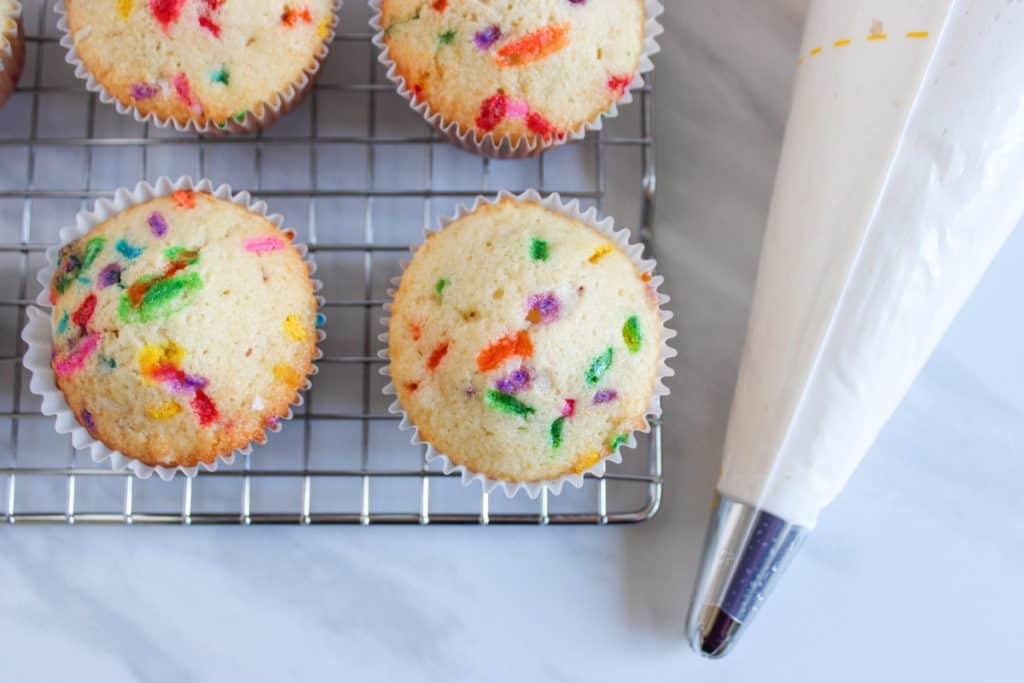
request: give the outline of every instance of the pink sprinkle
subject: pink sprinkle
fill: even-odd
[[[245,240],[244,245],[245,249],[250,252],[260,254],[258,253],[271,252],[285,248],[286,244],[279,238],[275,236],[264,236],[262,237],[256,237]]]
[[[519,99],[511,99],[507,101],[506,110],[506,116],[516,119],[520,119],[524,118],[529,114],[530,110],[529,104],[525,100]]]
[[[151,229],[153,235],[157,237],[162,237],[167,233],[168,227],[166,220],[160,212],[153,212],[148,218],[147,222]]]
[[[189,109],[195,113],[202,113],[202,106],[193,95],[189,79],[184,73],[180,73],[174,77],[172,82],[178,95],[184,100]]]
[[[565,417],[572,417],[575,415],[576,401],[575,399],[565,399],[561,413]]]
[[[53,360],[53,367],[57,376],[62,377],[69,376],[81,370],[90,356],[97,348],[101,339],[100,334],[95,333],[82,338],[75,347],[68,352],[63,358],[57,356]]]

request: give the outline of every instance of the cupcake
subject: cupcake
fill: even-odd
[[[417,431],[417,438],[471,478],[481,478],[489,488],[501,482],[510,494],[522,486],[535,496],[543,486],[558,491],[565,479],[580,486],[583,472],[603,473],[603,460],[616,454],[636,430],[648,428],[646,415],[657,412],[668,353],[664,313],[650,273],[653,263],[638,261],[639,247],[628,247],[628,236],[560,204],[556,196],[543,201],[534,193],[527,198],[502,197],[495,203],[482,203],[427,238],[404,271],[391,308],[387,354],[397,405]]]
[[[308,266],[291,233],[282,231],[262,213],[209,192],[167,188],[167,194],[135,203],[97,223],[58,250],[49,284],[51,346],[49,368],[68,409],[92,438],[121,455],[152,468],[193,468],[265,440],[265,429],[274,428],[307,385],[317,353],[317,301]],[[33,363],[34,342],[27,332],[31,350],[25,364]]]
[[[24,46],[22,34],[21,11],[21,3],[17,0],[0,0],[0,107],[4,104],[16,85],[24,63]]]
[[[76,66],[76,74],[106,101],[115,101],[119,111],[162,125],[172,123],[178,130],[248,132],[267,125],[291,108],[307,90],[327,53],[336,23],[337,0],[248,0],[244,2],[215,0],[64,0],[60,28],[64,34],[62,45],[69,49],[68,61]]]
[[[652,38],[661,30],[653,19],[661,10],[659,3],[640,0],[534,0],[530,2],[381,0],[371,3],[378,11],[373,23],[378,32],[375,41],[382,49],[381,62],[389,67],[388,75],[399,87],[399,92],[433,125],[465,148],[497,156],[526,156],[583,135],[588,126],[596,127],[602,115],[614,115],[616,103],[625,98],[629,90],[643,83],[639,74],[653,68],[647,56],[657,50]]]

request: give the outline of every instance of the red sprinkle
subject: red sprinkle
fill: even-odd
[[[180,73],[173,78],[173,84],[177,93],[191,110],[195,110],[201,107],[193,95],[190,82],[186,74]]]
[[[415,392],[419,387],[419,382],[407,382],[405,385],[406,389],[411,392]]]
[[[575,413],[576,403],[576,399],[565,399],[563,407],[561,412],[562,416],[567,417],[573,417]]]
[[[499,92],[483,101],[476,119],[476,127],[486,132],[492,130],[499,125],[506,115],[508,101],[506,96],[503,93]]]
[[[199,25],[211,33],[215,37],[220,38],[222,28],[217,24],[208,16],[200,16],[198,20]]]
[[[432,4],[432,9],[442,14],[448,7],[448,0],[435,0]]]
[[[171,25],[178,20],[185,4],[185,0],[150,0],[150,8],[153,15],[157,22],[162,26],[165,31],[168,31]]]
[[[427,362],[427,366],[428,370],[433,371],[437,368],[449,351],[449,345],[446,341],[436,348],[431,354]]]
[[[286,6],[281,18],[282,23],[290,27],[294,26],[299,20],[301,20],[307,23],[312,23],[312,17],[309,8],[305,7],[299,11],[289,6]]]
[[[610,76],[607,81],[607,87],[621,96],[624,94],[627,88],[632,81],[632,75],[628,74],[616,76]]]
[[[96,308],[97,298],[94,293],[90,293],[77,310],[73,314],[71,320],[81,329],[84,335],[88,324],[93,316]]]
[[[411,334],[414,341],[419,341],[422,335],[422,327],[417,324],[410,324],[410,330]]]
[[[202,389],[197,389],[194,396],[190,402],[190,405],[202,426],[207,426],[215,421],[219,415],[218,411],[214,403]]]
[[[556,128],[543,116],[536,112],[530,112],[527,117],[527,125],[530,130],[545,139],[549,139],[559,134]]]

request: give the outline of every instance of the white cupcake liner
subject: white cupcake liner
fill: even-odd
[[[218,199],[231,202],[265,218],[283,231],[283,216],[269,213],[267,204],[244,191],[236,193],[226,184],[215,187],[208,178],[195,182],[189,177],[181,177],[175,181],[161,176],[153,186],[144,181],[137,184],[134,189],[121,188],[116,190],[112,200],[104,198],[97,201],[92,210],[77,213],[75,225],[60,228],[60,244],[47,248],[45,264],[38,273],[37,279],[43,287],[36,301],[38,307],[28,307],[28,321],[21,336],[28,346],[22,363],[31,372],[30,391],[42,398],[42,414],[56,417],[55,428],[58,434],[71,434],[72,444],[79,450],[89,449],[93,461],[97,463],[109,460],[114,471],[121,472],[129,468],[140,479],[147,479],[155,473],[163,480],[171,480],[179,470],[187,477],[195,477],[201,468],[211,472],[216,470],[219,463],[232,464],[236,454],[247,455],[251,453],[253,443],[209,463],[200,463],[194,466],[151,466],[112,449],[93,437],[78,421],[57,385],[51,362],[53,348],[52,327],[52,306],[49,299],[50,285],[58,263],[60,248],[84,236],[96,226],[133,206],[183,190],[209,193]],[[305,244],[293,244],[303,257],[312,278],[317,266]],[[304,404],[302,393],[311,387],[311,377],[319,371],[316,363],[291,405],[297,407]],[[293,419],[294,413],[290,408],[288,414],[263,431],[280,432],[282,421]],[[318,325],[315,361],[322,357],[320,346],[327,335]],[[314,293],[320,291],[322,284],[318,279],[312,279]],[[319,317],[325,300],[317,294]]]
[[[12,7],[10,17],[12,23],[8,25],[0,25],[0,79],[0,107],[4,104],[9,96],[13,92],[24,65],[25,52],[24,47],[22,16],[22,6],[19,0],[11,0]]]
[[[68,21],[65,0],[58,0],[54,8],[59,17],[57,27],[61,37],[59,44],[67,50],[65,61],[73,66],[76,77],[84,81],[87,90],[97,95],[102,103],[114,105],[118,113],[132,116],[138,123],[149,123],[159,128],[172,128],[180,132],[187,132],[213,136],[222,135],[251,134],[270,126],[293,109],[313,86],[316,75],[327,57],[339,24],[342,0],[334,0],[333,18],[329,28],[329,34],[323,41],[311,64],[305,68],[298,78],[269,100],[262,103],[262,113],[247,111],[243,120],[232,117],[220,125],[211,122],[201,123],[191,120],[181,122],[173,118],[161,118],[155,113],[143,114],[133,105],[127,105],[116,98],[95,78],[80,59]]]
[[[368,0],[372,15],[370,26],[376,32],[372,41],[380,50],[378,60],[387,70],[387,78],[396,85],[398,94],[437,131],[448,138],[454,144],[466,150],[487,156],[506,159],[531,157],[547,150],[585,137],[588,131],[602,130],[604,120],[619,116],[618,106],[633,102],[632,91],[644,86],[646,74],[654,69],[653,56],[661,50],[656,39],[664,32],[658,18],[665,10],[659,0],[645,0],[646,20],[644,30],[644,47],[640,62],[632,80],[619,99],[608,109],[591,120],[566,133],[564,137],[551,139],[547,141],[522,138],[514,142],[507,135],[497,139],[492,131],[481,136],[474,128],[465,129],[457,122],[446,120],[441,113],[434,111],[425,100],[417,101],[412,89],[398,72],[397,66],[390,56],[388,47],[385,42],[385,28],[381,22],[381,0]]]
[[[401,415],[400,430],[412,431],[411,444],[426,447],[427,463],[439,462],[445,474],[458,473],[464,486],[479,480],[485,492],[490,493],[500,486],[508,498],[512,498],[522,489],[533,500],[546,490],[555,495],[560,494],[565,483],[581,489],[587,474],[600,478],[604,476],[607,462],[622,463],[621,447],[636,448],[635,432],[648,433],[651,429],[649,419],[661,417],[661,399],[670,393],[664,381],[676,373],[667,364],[678,353],[667,343],[678,334],[667,325],[674,316],[666,307],[670,300],[669,296],[658,291],[665,278],[653,274],[648,284],[656,297],[661,325],[658,365],[655,385],[644,414],[644,424],[641,429],[630,431],[627,439],[611,453],[581,473],[569,473],[554,479],[539,481],[514,481],[495,479],[456,463],[420,437],[418,428],[401,406],[393,380],[383,388],[384,395],[396,397],[388,408],[390,414]],[[630,243],[630,229],[616,229],[613,217],[600,218],[595,207],[583,211],[577,198],[565,204],[557,193],[544,196],[532,189],[516,195],[502,190],[494,199],[477,195],[471,207],[459,205],[451,217],[441,218],[439,228],[425,230],[425,237],[474,212],[484,205],[494,206],[504,199],[534,203],[588,225],[605,235],[627,255],[641,273],[653,273],[657,262],[643,258],[643,245]],[[381,324],[386,331],[390,329],[392,303],[402,280],[400,276],[392,279],[393,288],[388,291],[389,301],[385,304]],[[378,372],[390,378],[389,333],[385,332],[377,337],[384,345],[377,355],[388,363]],[[411,261],[406,260],[401,263],[403,273]],[[418,247],[411,250],[414,255]]]

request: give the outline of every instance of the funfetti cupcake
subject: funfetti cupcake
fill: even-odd
[[[0,107],[4,104],[16,85],[24,64],[24,47],[21,18],[22,8],[19,0],[0,0]]]
[[[52,310],[48,322],[34,309],[25,336],[30,345],[25,363],[33,372],[32,390],[44,396],[44,413],[58,415],[58,431],[78,431],[77,447],[97,445],[93,455],[134,461],[136,474],[170,476],[179,468],[194,475],[197,464],[209,465],[264,438],[296,404],[318,357],[317,300],[304,251],[292,244],[293,233],[279,229],[279,217],[266,217],[263,204],[249,204],[248,195],[232,195],[229,188],[214,189],[206,181],[197,187],[185,178],[173,186],[165,178],[154,188],[141,184],[132,195],[120,190],[113,206],[101,203],[94,214],[80,214],[77,230],[64,232],[68,242],[48,254],[51,262],[41,275],[48,289],[43,295]]]
[[[599,128],[601,116],[615,116],[617,103],[630,100],[629,90],[643,84],[642,74],[653,68],[649,56],[658,50],[654,38],[661,30],[655,19],[662,10],[659,2],[640,0],[532,0],[528,2],[500,2],[496,0],[376,0],[370,4],[378,11],[373,21],[382,62],[399,91],[432,125],[466,148],[486,154],[505,157],[527,156],[569,140],[582,137],[588,127]]]
[[[610,220],[598,222],[593,211],[580,213],[577,204],[562,205],[558,198],[529,193],[520,197],[502,196],[494,203],[481,201],[425,240],[403,273],[390,312],[387,354],[392,384],[387,390],[398,396],[394,407],[417,432],[415,440],[430,445],[429,458],[442,458],[447,471],[462,471],[465,480],[481,479],[489,490],[500,483],[510,494],[523,487],[534,497],[545,487],[558,492],[566,480],[579,487],[584,473],[603,474],[605,459],[618,460],[621,445],[633,445],[632,432],[648,428],[647,416],[659,414],[670,351],[666,342],[674,334],[664,326],[670,315],[661,308],[668,299],[656,291],[661,278],[652,277],[653,262],[640,260],[640,247],[628,245],[628,231],[614,231]]]
[[[68,59],[89,89],[100,94],[102,101],[115,102],[118,110],[160,125],[173,124],[177,129],[204,132],[249,132],[268,125],[295,105],[310,87],[333,39],[340,0],[63,0],[57,10],[63,14],[58,25],[64,35],[61,44],[69,50]]]

